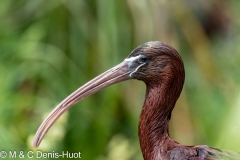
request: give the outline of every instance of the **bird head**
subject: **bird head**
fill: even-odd
[[[156,84],[165,83],[169,81],[169,79],[177,80],[180,76],[184,78],[184,67],[183,62],[180,56],[176,50],[172,47],[164,43],[157,41],[152,41],[143,44],[138,47],[131,52],[131,53],[124,61],[128,62],[128,67],[130,72],[129,76],[134,79],[137,79],[143,81],[148,84]]]
[[[172,76],[172,73],[176,72],[184,75],[183,63],[179,55],[175,49],[162,42],[155,41],[145,43],[134,50],[131,53],[124,61],[93,79],[78,89],[66,98],[53,109],[53,110],[45,119],[42,123],[37,132],[34,138],[33,146],[38,147],[45,135],[58,118],[72,106],[78,102],[86,97],[91,95],[97,92],[106,87],[116,83],[130,79],[136,79],[144,81],[147,84],[163,83],[168,79],[174,82],[174,76]]]

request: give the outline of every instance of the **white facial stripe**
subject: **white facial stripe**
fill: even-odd
[[[140,65],[131,73],[130,72],[130,77],[132,77],[132,74],[136,72],[139,68],[145,64],[147,63],[144,63]]]
[[[138,56],[127,58],[123,61],[130,62],[127,64],[131,65],[133,61],[137,60],[141,55],[138,55]],[[132,77],[132,74],[136,72],[137,72],[138,69],[142,66],[146,64],[147,63],[144,63],[140,65],[132,72],[131,72],[129,76]]]
[[[133,61],[139,58],[141,55],[138,55],[138,56],[127,58],[123,61]]]

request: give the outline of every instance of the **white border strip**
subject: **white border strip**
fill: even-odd
[[[138,55],[138,56],[127,58],[123,61],[133,61],[139,58],[141,55]]]

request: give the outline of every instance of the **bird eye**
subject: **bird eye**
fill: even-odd
[[[145,55],[141,55],[143,56],[139,57],[138,62],[141,63],[145,63],[148,59],[149,58]]]

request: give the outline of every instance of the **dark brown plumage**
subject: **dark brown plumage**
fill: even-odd
[[[142,81],[147,85],[145,101],[141,112],[139,126],[139,136],[141,149],[145,160],[209,160],[224,159],[235,160],[240,159],[240,155],[238,153],[222,151],[217,149],[211,148],[205,145],[197,146],[185,146],[178,143],[171,139],[168,133],[168,124],[171,117],[171,113],[180,94],[184,83],[184,67],[182,59],[176,50],[167,44],[156,41],[154,42],[148,42],[136,48],[123,62],[90,81],[81,87],[61,102],[49,115],[40,126],[35,136],[33,145],[37,148],[44,136],[53,124],[66,110],[79,101],[88,96],[108,86],[118,82],[130,79],[137,79]]]

